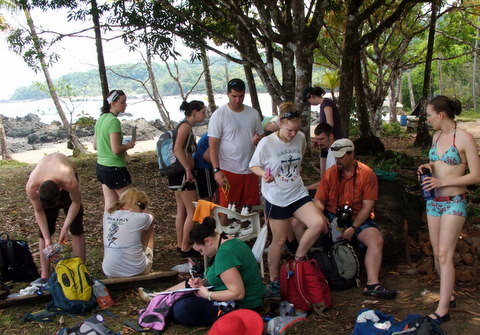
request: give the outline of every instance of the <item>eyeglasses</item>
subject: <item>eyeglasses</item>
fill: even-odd
[[[232,90],[230,89],[234,89],[237,91],[245,91],[245,83],[240,79],[233,79],[228,82],[227,87],[228,91]]]
[[[344,145],[342,146],[331,146],[330,149],[332,151],[340,151],[342,149],[346,148],[350,148],[352,151],[353,149],[351,145]]]
[[[109,104],[110,104],[115,101],[118,97],[126,94],[121,90],[114,90],[106,99]]]
[[[301,112],[296,111],[294,112],[288,112],[283,115],[280,119],[280,120],[285,119],[292,120],[290,119],[299,118],[301,117]]]

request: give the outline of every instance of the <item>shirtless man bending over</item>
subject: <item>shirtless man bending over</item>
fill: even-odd
[[[63,243],[69,240],[68,229],[72,235],[72,240],[73,256],[81,257],[85,262],[85,242],[83,222],[83,217],[82,196],[75,165],[64,154],[54,153],[46,156],[41,159],[31,173],[26,186],[26,192],[32,204],[36,220],[39,227],[39,240],[41,271],[41,277],[31,284],[44,285],[50,275],[50,263],[41,250],[53,244],[51,236],[54,234],[56,221],[61,208],[65,214],[65,219],[60,232],[58,242]]]

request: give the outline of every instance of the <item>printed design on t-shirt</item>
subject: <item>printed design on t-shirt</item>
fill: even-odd
[[[300,178],[299,174],[300,162],[301,164],[300,150],[293,149],[295,150],[287,150],[289,151],[284,150],[278,153],[277,156],[280,160],[281,165],[279,169],[277,170],[275,178],[279,178],[282,182],[286,182],[288,183],[293,182]]]
[[[109,227],[109,230],[107,236],[108,246],[110,247],[113,243],[113,245],[117,245],[116,244],[117,237],[115,235],[119,230],[119,226],[118,222],[114,221],[113,221]]]

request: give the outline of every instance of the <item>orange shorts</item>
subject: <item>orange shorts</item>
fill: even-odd
[[[222,171],[230,185],[230,189],[226,194],[220,187],[219,192],[220,196],[219,203],[222,207],[227,207],[229,202],[235,202],[237,210],[245,205],[255,206],[260,204],[259,185],[259,177],[253,173],[249,174],[238,174],[223,170]]]

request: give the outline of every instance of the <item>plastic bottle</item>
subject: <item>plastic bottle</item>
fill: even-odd
[[[425,201],[429,200],[433,200],[435,197],[435,193],[434,189],[428,191],[422,188],[422,194]],[[425,179],[426,177],[430,177],[432,176],[429,169],[425,168],[422,169],[422,173],[420,176],[420,180],[422,184]]]
[[[94,280],[93,291],[100,309],[104,309],[109,307],[113,305],[113,300],[108,290],[104,284],[100,281],[98,280]]]
[[[46,258],[52,261],[53,261],[60,257],[64,249],[64,245],[63,245],[59,243],[54,243],[54,244],[47,247],[43,249],[43,252]]]
[[[306,320],[305,316],[278,316],[268,321],[266,328],[266,333],[272,335],[280,335],[285,334],[287,328],[296,323],[300,321]]]

